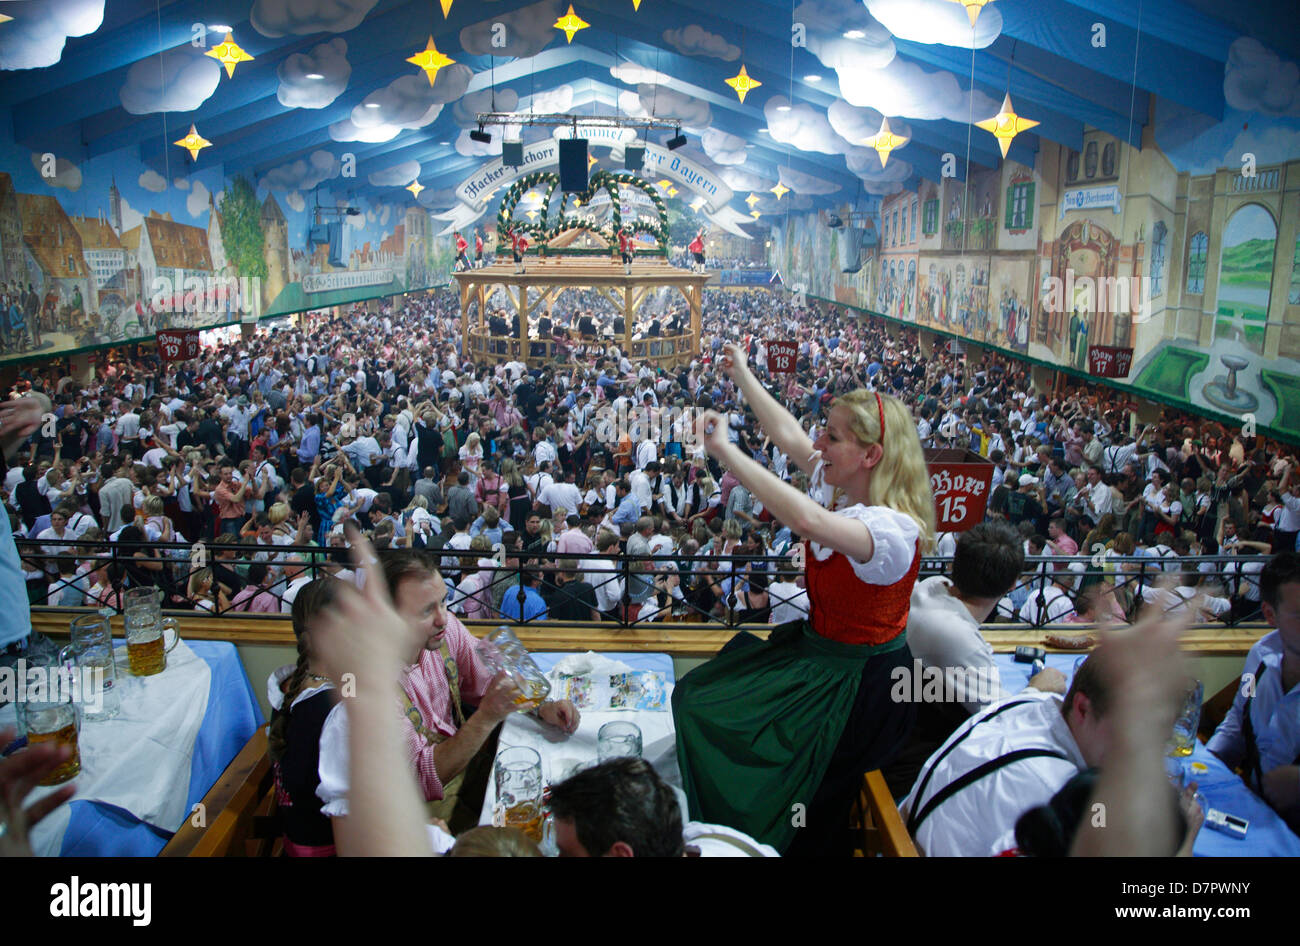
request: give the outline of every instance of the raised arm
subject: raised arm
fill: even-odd
[[[721,362],[724,370],[735,383],[748,402],[766,436],[776,443],[797,467],[807,473],[812,474],[816,463],[812,446],[796,418],[783,408],[765,389],[749,368],[747,354],[738,345],[727,344]]]

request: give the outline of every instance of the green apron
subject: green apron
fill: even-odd
[[[881,645],[849,645],[819,637],[805,620],[777,626],[766,643],[735,648],[692,670],[678,683],[672,699],[681,777],[693,820],[726,824],[782,851],[789,845],[827,770],[856,699],[865,666],[874,656],[902,648],[906,641],[905,633]]]

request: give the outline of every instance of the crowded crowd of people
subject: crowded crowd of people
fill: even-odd
[[[989,618],[1035,624],[1095,621],[1102,604],[1122,620],[1148,595],[1155,575],[1176,570],[1207,594],[1206,618],[1239,620],[1259,614],[1258,573],[1268,552],[1294,548],[1300,529],[1300,483],[1291,449],[1170,409],[1152,423],[1139,424],[1126,396],[1098,386],[1038,391],[1023,364],[988,352],[978,361],[940,351],[922,353],[916,333],[834,311],[796,310],[777,292],[708,292],[699,356],[671,371],[622,351],[623,318],[594,293],[572,293],[532,331],[571,340],[554,362],[478,364],[459,351],[458,313],[451,292],[397,297],[337,315],[309,315],[302,326],[210,347],[194,362],[161,365],[151,354],[105,353],[88,378],[74,378],[66,366],[32,365],[10,393],[34,390],[50,396],[54,415],[4,477],[5,498],[15,535],[29,540],[24,560],[30,601],[102,606],[132,584],[156,584],[176,607],[287,611],[303,578],[343,570],[343,522],[356,521],[380,546],[444,549],[453,609],[470,617],[638,620],[681,619],[777,623],[808,606],[803,578],[780,561],[803,539],[703,450],[692,432],[692,413],[712,408],[724,413],[730,442],[805,493],[808,477],[755,421],[752,406],[718,364],[725,344],[741,346],[763,384],[815,442],[833,398],[857,387],[896,395],[910,411],[922,447],[967,447],[994,464],[987,514],[1017,527],[1034,562]],[[797,341],[796,372],[769,376],[765,366],[769,339]],[[639,338],[680,331],[685,311],[669,307],[647,315]],[[186,548],[143,548],[138,543],[199,543],[213,552],[207,568]],[[947,533],[928,552],[951,556],[956,534]],[[499,311],[487,319],[497,335],[515,332]],[[1228,568],[1180,558],[1235,555]],[[615,567],[619,555],[662,560]]]
[[[713,660],[682,678],[672,697],[689,823],[654,769],[628,760],[596,766],[551,789],[562,854],[844,854],[844,826],[863,771],[885,769],[918,843],[928,853],[1171,853],[1194,838],[1199,809],[1143,789],[1164,781],[1158,760],[1184,677],[1175,653],[1178,621],[1261,618],[1276,627],[1250,659],[1278,663],[1267,698],[1276,707],[1292,682],[1300,495],[1291,448],[1171,410],[1143,423],[1125,395],[1097,386],[1038,388],[1024,365],[990,352],[977,359],[923,347],[915,332],[830,309],[799,309],[767,290],[707,293],[698,354],[670,370],[619,349],[610,311],[591,295],[557,303],[545,329],[573,343],[546,364],[466,359],[453,294],[435,291],[303,318],[301,325],[208,347],[196,361],[166,365],[147,352],[105,353],[75,378],[67,365],[29,365],[0,408],[9,463],[4,494],[30,603],[118,608],[124,588],[156,586],[168,607],[291,614],[299,659],[268,680],[271,746],[288,853],[529,853],[516,837],[474,829],[497,724],[520,708],[513,684],[477,659],[464,621],[712,620],[778,626],[766,640],[742,632]],[[1106,645],[1066,682],[1044,669],[1018,701],[998,687],[963,690],[939,719],[890,696],[889,679],[912,662],[978,669],[992,660],[979,626],[991,621],[1141,625]],[[998,725],[1018,738],[1038,727],[1064,746],[1042,762],[1034,793],[1001,789],[999,779],[935,816],[945,785],[1002,738],[987,719],[1015,708]],[[924,448],[959,447],[985,457],[992,470],[985,522],[961,534],[939,532]],[[1244,703],[1220,726],[1215,749],[1254,769],[1255,784],[1285,817],[1295,815],[1297,781],[1284,739],[1241,739]],[[1109,785],[1122,819],[1148,829],[1102,835],[1061,828],[1063,810]],[[396,728],[382,687],[337,700],[341,668],[376,669],[366,682],[399,675],[405,712]],[[560,699],[531,707],[562,738],[580,725],[577,707]],[[768,373],[767,343],[796,342],[794,372]],[[1130,680],[1133,659],[1156,661],[1143,687]],[[807,823],[789,821],[790,800],[807,800]],[[1107,742],[1105,714],[1132,736]],[[947,739],[963,743],[961,755],[931,755]],[[414,768],[415,781],[385,779],[396,765]]]

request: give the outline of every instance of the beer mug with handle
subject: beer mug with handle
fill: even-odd
[[[72,620],[70,629],[71,643],[59,652],[59,663],[65,666],[73,664],[77,673],[81,674],[83,692],[88,686],[91,691],[82,695],[86,720],[103,720],[115,718],[120,713],[120,691],[116,686],[115,662],[110,621],[106,614],[83,615]]]
[[[21,726],[25,731],[28,744],[52,743],[70,746],[73,754],[38,783],[43,786],[59,785],[80,774],[81,764],[77,737],[81,726],[81,715],[75,698],[77,690],[72,671],[60,662],[50,661],[36,665],[41,672],[39,677],[33,674],[33,668],[29,668],[25,691],[17,706]]]
[[[162,673],[166,666],[166,655],[180,643],[179,622],[172,617],[149,622],[126,622],[128,660],[131,673],[137,676],[147,676]],[[168,630],[172,632],[173,638],[169,646],[166,642]]]
[[[479,654],[494,673],[505,672],[511,677],[518,690],[515,701],[521,711],[533,709],[545,701],[550,692],[550,682],[528,651],[507,625],[500,625],[498,629],[480,640],[478,646]]]

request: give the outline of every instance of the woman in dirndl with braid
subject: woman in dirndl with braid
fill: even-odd
[[[312,648],[309,626],[318,615],[333,604],[340,581],[331,577],[312,581],[300,589],[291,607],[298,654],[296,665],[278,668],[268,679],[268,699],[273,709],[268,735],[268,754],[273,764],[277,797],[286,854],[297,857],[335,856],[334,819],[345,815],[348,759],[346,716],[334,682],[320,666]]]
[[[698,420],[697,433],[707,450],[780,520],[804,539],[809,617],[777,627],[766,642],[742,631],[714,659],[685,675],[673,694],[680,766],[692,820],[729,825],[794,856],[850,854],[849,816],[864,773],[887,763],[907,739],[916,712],[910,703],[891,699],[896,669],[911,672],[912,657],[904,637],[911,596],[923,552],[934,543],[935,510],[921,445],[909,410],[892,396],[861,389],[839,396],[832,405],[826,429],[813,444],[795,419],[763,389],[739,346],[728,345],[721,363],[750,404],[764,433],[812,480],[808,496],[766,470],[728,440],[726,419],[710,411]]]

